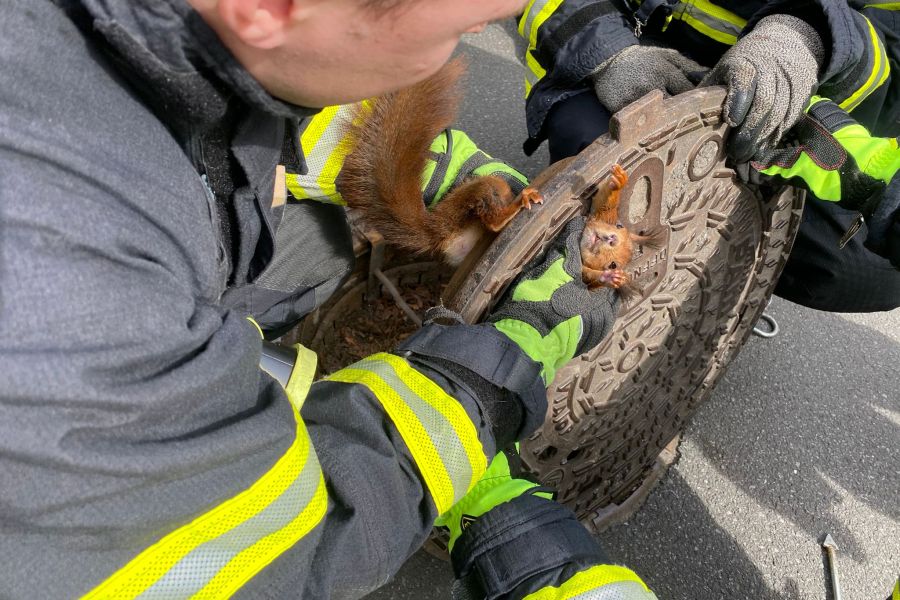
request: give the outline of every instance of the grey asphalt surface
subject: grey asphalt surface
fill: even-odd
[[[662,600],[753,599],[830,599],[826,567],[819,543],[829,531],[839,545],[838,566],[845,600],[879,600],[887,597],[900,568],[900,310],[866,315],[839,315],[815,311],[776,299],[770,308],[783,332],[773,340],[751,339],[720,382],[711,399],[699,409],[683,437],[678,460],[633,519],[598,536],[613,558],[637,571]],[[523,78],[508,28],[492,24],[484,34],[467,38],[462,50],[471,60],[469,90],[459,123],[487,152],[505,159],[532,177],[547,165],[546,148],[529,158],[523,155],[524,124]],[[448,599],[452,576],[449,565],[419,551],[390,583],[368,599]]]

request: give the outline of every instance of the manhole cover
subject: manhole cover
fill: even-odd
[[[622,517],[610,514],[610,506],[636,507],[629,499],[652,472],[657,459],[714,386],[749,335],[775,285],[800,222],[803,195],[788,190],[767,199],[740,183],[725,165],[723,141],[727,128],[720,118],[724,89],[709,88],[666,99],[657,91],[615,115],[610,132],[582,152],[565,170],[544,184],[545,205],[521,213],[466,274],[453,281],[448,305],[473,323],[482,317],[501,295],[516,273],[554,238],[570,217],[589,208],[589,198],[617,162],[623,166],[631,177],[620,204],[620,219],[637,232],[663,227],[667,240],[661,249],[638,253],[628,269],[641,292],[624,306],[612,333],[598,348],[575,359],[559,371],[549,391],[549,409],[543,429],[521,445],[524,463],[546,484],[560,491],[560,500],[571,506],[585,523],[597,529]]]

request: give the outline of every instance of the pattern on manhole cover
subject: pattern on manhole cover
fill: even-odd
[[[623,194],[619,217],[636,231],[664,227],[666,242],[661,249],[638,253],[629,270],[642,292],[624,306],[612,333],[599,347],[565,365],[548,391],[549,409],[543,428],[522,445],[523,461],[591,526],[602,528],[612,505],[623,504],[640,485],[662,450],[679,432],[743,345],[774,287],[798,228],[803,198],[790,190],[767,198],[740,184],[725,163],[723,140],[728,130],[720,118],[724,90],[709,88],[666,99],[657,91],[615,115],[610,132],[584,151],[566,169],[543,185],[545,205],[522,213],[495,241],[464,281],[455,283],[456,293],[447,304],[474,322],[488,310],[522,266],[544,248],[574,213],[586,210],[589,198],[617,162],[631,175]]]

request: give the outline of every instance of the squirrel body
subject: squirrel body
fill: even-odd
[[[421,180],[433,140],[454,122],[462,94],[460,81],[467,68],[461,59],[455,59],[429,78],[413,86],[381,96],[361,105],[351,130],[352,148],[346,157],[338,181],[339,190],[349,206],[362,212],[364,220],[392,244],[420,254],[440,254],[451,265],[458,265],[485,234],[501,230],[521,208],[542,200],[536,189],[517,197],[503,178],[489,175],[467,179],[452,189],[432,209],[426,208],[421,187]]]
[[[635,243],[653,247],[659,246],[658,236],[633,234],[619,221],[618,212],[621,191],[628,183],[628,175],[620,165],[614,164],[608,181],[595,194],[592,201],[591,213],[586,223],[580,243],[582,262],[582,279],[591,289],[602,287],[622,288],[632,283],[624,269],[632,260]]]

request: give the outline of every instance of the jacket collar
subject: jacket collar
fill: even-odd
[[[104,37],[123,73],[149,103],[177,127],[187,124],[203,129],[223,119],[229,98],[236,95],[245,103],[268,114],[295,122],[318,111],[289,104],[273,97],[242,67],[203,19],[183,0],[72,0],[78,3],[89,13],[94,29]]]

